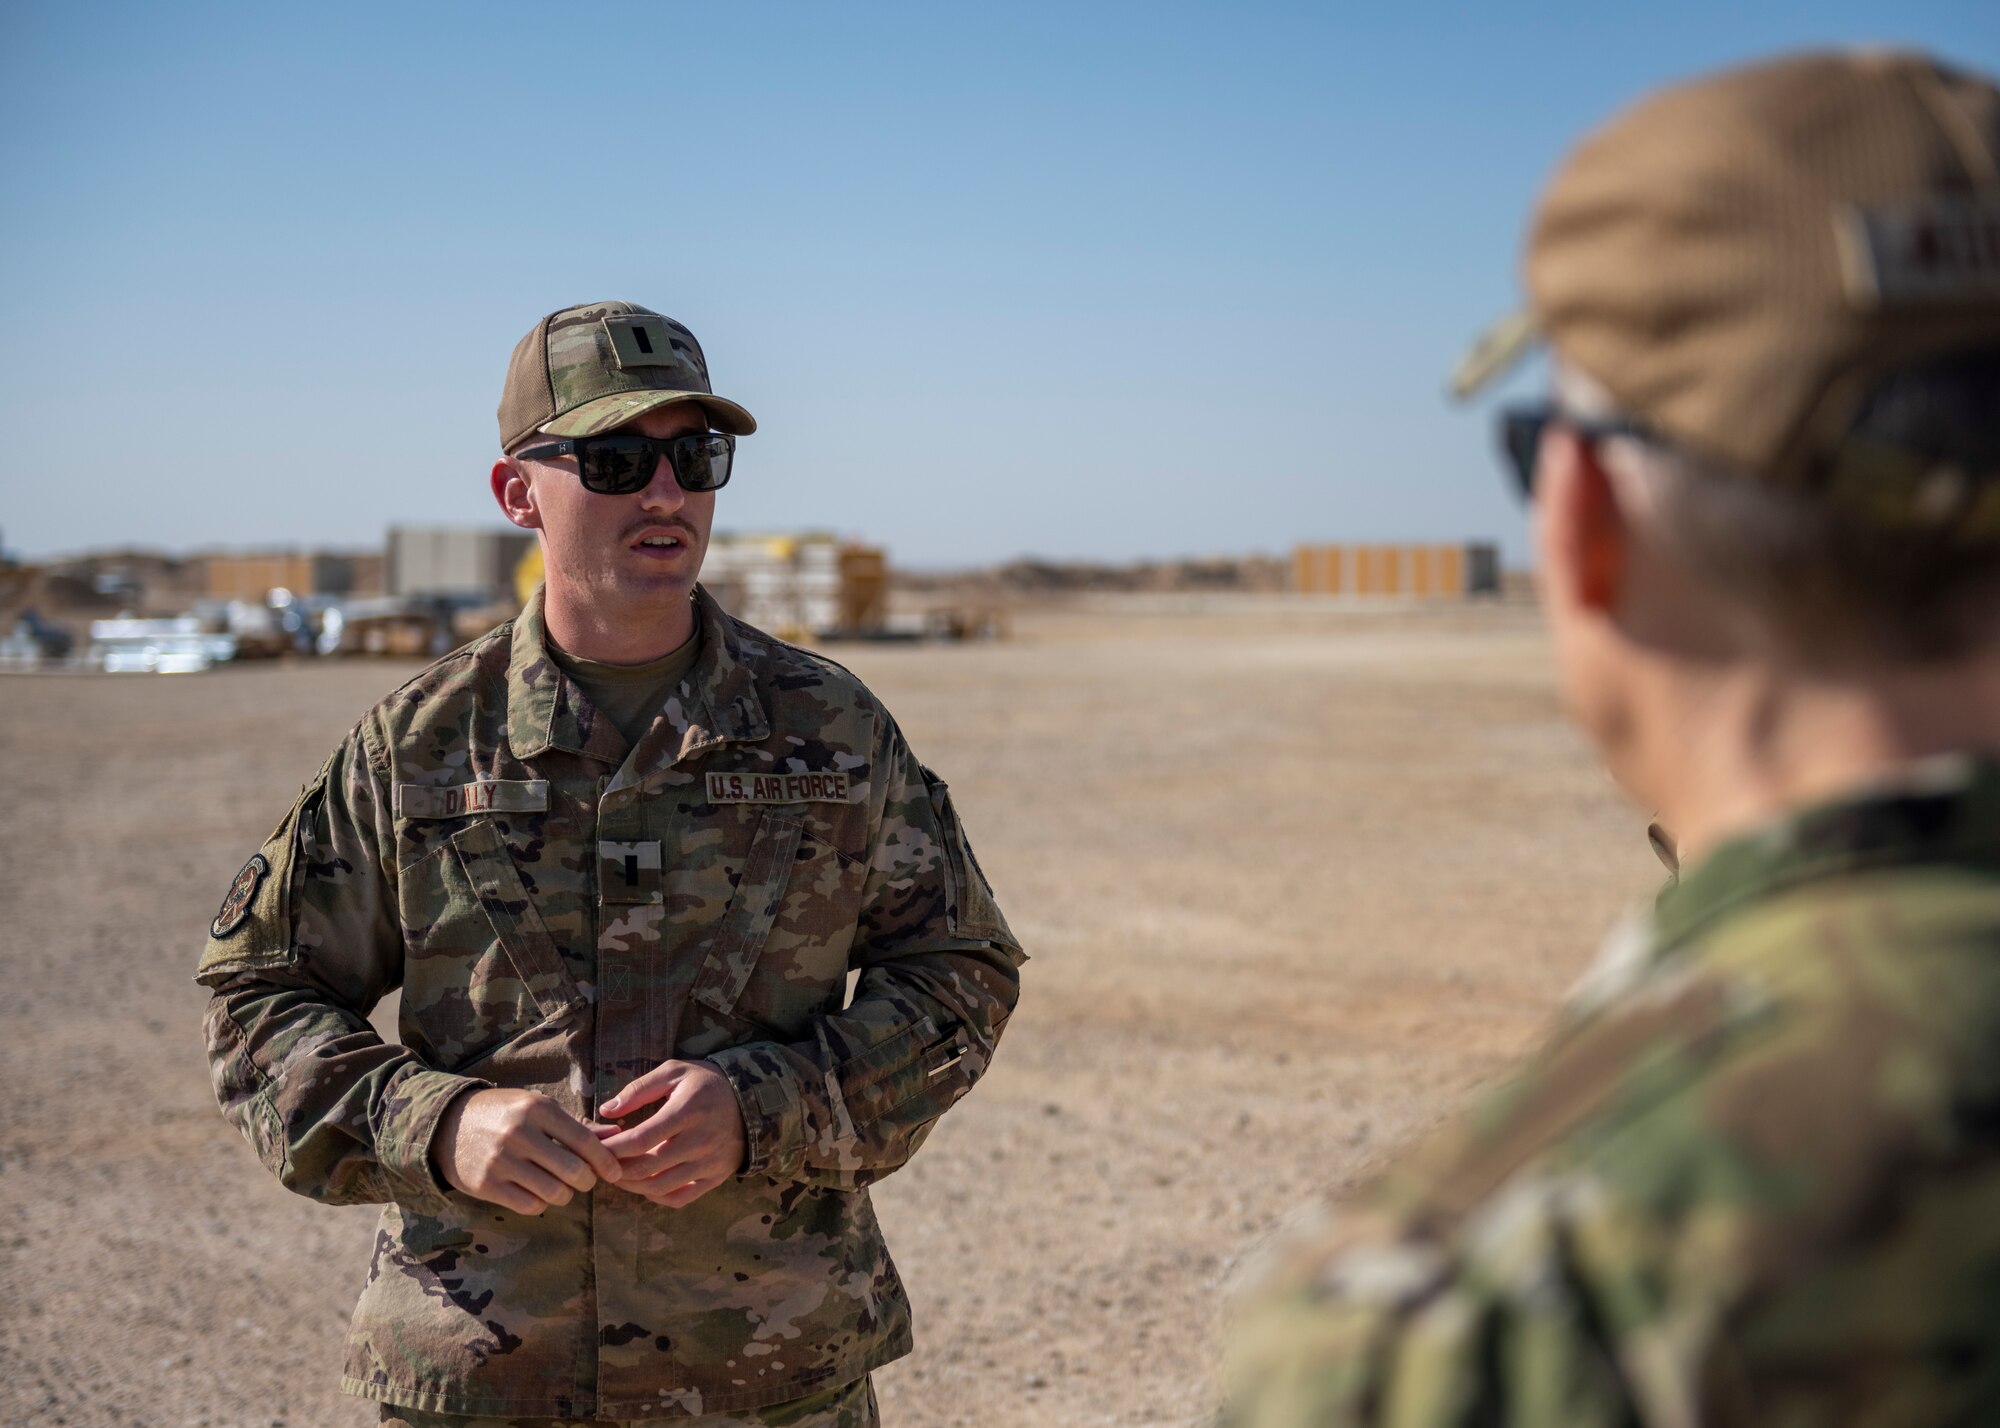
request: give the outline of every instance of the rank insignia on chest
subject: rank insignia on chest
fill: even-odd
[[[771,804],[810,802],[846,803],[850,801],[850,775],[844,772],[770,773],[737,772],[711,772],[706,775],[707,800],[712,804],[737,803]]]
[[[658,840],[636,841],[601,840],[598,844],[598,886],[600,898],[607,903],[655,903],[662,900],[661,872],[662,864],[661,844]]]

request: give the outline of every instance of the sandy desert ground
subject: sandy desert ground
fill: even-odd
[[[1013,640],[967,647],[842,647],[835,652],[886,698],[921,755],[949,779],[981,858],[1030,953],[1023,1002],[991,1075],[876,1198],[918,1311],[918,1350],[877,1380],[890,1425],[1189,1425],[1206,1414],[1222,1285],[1239,1255],[1315,1188],[1342,1185],[1453,1109],[1531,1040],[1618,910],[1659,883],[1639,813],[1622,805],[1559,717],[1534,612],[1521,606],[1358,612],[1251,597],[1109,599],[1016,618]],[[203,994],[189,978],[209,918],[231,878],[343,730],[409,667],[349,663],[224,670],[204,677],[0,677],[0,966],[0,1422],[138,1428],[359,1428],[375,1411],[335,1392],[345,1321],[364,1268],[375,1211],[321,1208],[283,1192],[212,1108],[199,1030]]]

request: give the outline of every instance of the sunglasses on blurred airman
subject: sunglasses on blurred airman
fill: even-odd
[[[1652,432],[1637,423],[1622,421],[1591,421],[1565,413],[1552,403],[1504,407],[1497,416],[1499,444],[1518,496],[1524,501],[1533,499],[1538,451],[1543,432],[1554,422],[1591,441],[1622,436],[1644,441],[1657,440]]]
[[[516,453],[519,458],[576,457],[582,486],[599,494],[631,494],[643,490],[651,481],[661,457],[665,457],[680,488],[693,493],[718,490],[729,481],[736,438],[721,433],[705,432],[662,438],[625,434],[564,440],[528,447]]]

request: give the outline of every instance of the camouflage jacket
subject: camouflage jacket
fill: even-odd
[[[2000,766],[1953,759],[1924,766],[1909,783],[1801,814],[1721,848],[1662,896],[1650,921],[1608,947],[1559,1032],[1512,1083],[1346,1205],[1325,1207],[1265,1251],[1231,1334],[1227,1422],[1240,1428],[1304,1425],[1890,1425],[2000,1422]]]
[[[937,1120],[983,1073],[1017,994],[1020,953],[972,856],[944,786],[917,763],[884,708],[844,669],[735,622],[701,594],[702,658],[633,749],[547,657],[538,596],[516,620],[431,667],[366,714],[237,880],[212,926],[197,978],[212,990],[207,1030],[218,1101],[286,1186],[327,1203],[387,1203],[349,1341],[344,1388],[361,1396],[436,1413],[665,1418],[764,1406],[854,1379],[910,1348],[909,1307],[863,1187],[905,1163]],[[735,1087],[748,1133],[743,1173],[679,1211],[608,1186],[531,1219],[450,1191],[429,1158],[434,1131],[452,1099],[476,1085],[535,1089],[584,1118],[636,1075],[671,1057],[711,1060]],[[384,1044],[364,1019],[380,998],[400,986],[400,1045]]]

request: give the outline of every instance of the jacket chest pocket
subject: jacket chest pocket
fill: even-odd
[[[451,832],[426,859],[406,870],[404,1013],[427,1042],[432,1062],[451,1071],[485,1056],[518,1034],[581,1009],[584,1000],[520,875],[509,848],[489,819],[476,819]]]
[[[792,1038],[803,1033],[808,1017],[835,1001],[842,992],[861,886],[861,868],[813,834],[802,815],[771,808],[763,810],[726,908],[704,941],[689,996],[696,1013]]]

